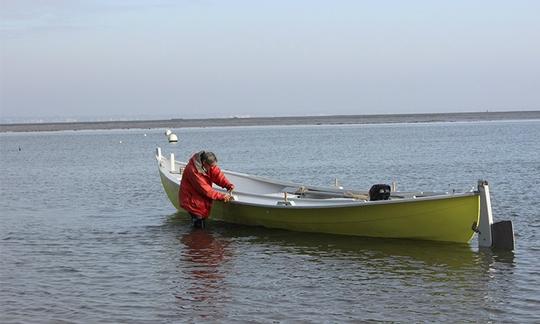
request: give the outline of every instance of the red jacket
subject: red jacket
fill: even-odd
[[[179,195],[180,206],[188,212],[204,218],[208,218],[212,206],[213,200],[224,200],[225,194],[215,191],[212,187],[212,182],[223,188],[230,190],[234,188],[233,184],[227,179],[218,166],[211,167],[206,171],[201,164],[200,152],[193,155],[183,172],[180,186]]]

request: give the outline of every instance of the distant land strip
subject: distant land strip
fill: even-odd
[[[51,131],[80,130],[140,129],[167,128],[176,129],[190,127],[216,127],[239,126],[262,126],[285,125],[334,125],[357,124],[404,123],[447,122],[480,121],[515,120],[525,120],[540,119],[540,110],[536,111],[479,112],[451,113],[402,114],[353,115],[307,116],[273,117],[224,118],[190,119],[144,120],[120,121],[72,122],[25,123],[9,124],[0,124],[0,132],[28,132]]]

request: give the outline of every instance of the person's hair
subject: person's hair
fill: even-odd
[[[218,162],[218,160],[216,156],[213,152],[209,152],[203,151],[200,156],[201,160],[201,162],[205,163],[205,162],[210,165],[211,165]]]

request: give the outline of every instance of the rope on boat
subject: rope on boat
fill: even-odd
[[[307,186],[300,186],[299,188],[294,191],[294,194],[302,196],[305,196],[306,194],[321,195],[326,195],[331,196],[337,198],[351,198],[357,200],[369,200],[369,195],[360,193],[357,193],[349,191],[341,193],[342,192],[331,192],[315,190],[311,190],[306,187]]]
[[[356,193],[350,192],[346,192],[342,195],[347,198],[352,198],[356,200],[369,200],[369,195]]]

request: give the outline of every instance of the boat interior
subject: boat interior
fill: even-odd
[[[380,201],[373,201],[370,197],[370,191],[345,189],[341,187],[327,187],[313,186],[265,178],[226,170],[222,170],[229,180],[236,185],[232,195],[238,203],[244,203],[260,205],[303,206],[312,206],[316,205],[323,206],[375,203],[380,203]],[[454,197],[461,194],[442,192],[409,192],[391,191],[384,200],[387,203],[409,200],[422,199],[434,199],[448,197]],[[171,161],[161,156],[160,165],[160,171],[168,176],[172,181],[179,183],[183,169],[187,166],[185,162],[172,161],[175,167],[171,168]],[[214,185],[214,187],[217,191],[226,192],[224,189]]]

